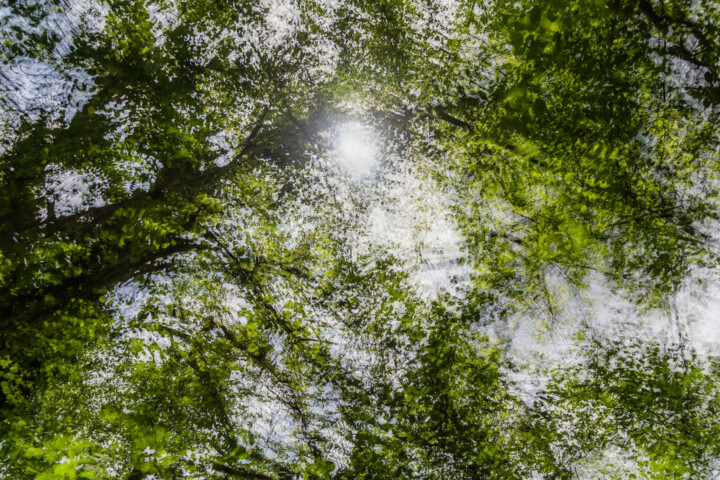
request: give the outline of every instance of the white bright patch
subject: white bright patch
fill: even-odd
[[[358,123],[352,123],[344,126],[339,129],[337,139],[337,152],[339,156],[339,160],[344,167],[352,173],[356,175],[362,175],[370,172],[377,164],[377,149],[375,136],[369,128]]]

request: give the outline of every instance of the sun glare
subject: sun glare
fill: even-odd
[[[339,160],[346,169],[353,174],[359,176],[369,173],[377,164],[377,148],[375,136],[370,128],[358,123],[351,123],[345,125],[339,129],[337,139],[337,152],[339,156]]]

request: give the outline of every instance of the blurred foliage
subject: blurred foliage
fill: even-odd
[[[445,2],[396,0],[327,2],[114,0],[91,2],[27,0],[1,5],[0,231],[0,475],[9,478],[183,478],[318,479],[709,478],[719,456],[717,361],[702,357],[687,344],[604,337],[588,327],[575,344],[581,362],[547,368],[531,398],[524,396],[507,346],[484,327],[519,315],[563,317],[558,285],[580,293],[596,273],[641,308],[668,310],[690,271],[717,268],[717,239],[710,234],[718,218],[719,10],[713,1],[635,0]],[[378,131],[385,160],[402,156],[404,169],[428,172],[453,199],[452,212],[464,238],[471,281],[456,293],[429,298],[413,281],[410,267],[381,245],[353,251],[372,205],[371,184],[354,181],[331,165],[333,128],[358,118]]]

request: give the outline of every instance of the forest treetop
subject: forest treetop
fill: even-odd
[[[278,1],[20,0],[0,5],[0,129],[0,474],[12,478],[429,478],[711,478],[719,467],[718,359],[694,348],[692,318],[682,316],[676,302],[701,273],[715,289],[718,263],[718,116],[720,109],[720,9],[715,1],[593,0],[574,1],[356,0]],[[548,326],[535,333],[550,341],[565,327],[572,362],[523,365],[511,354],[513,326],[543,323]],[[623,318],[593,319],[598,284],[629,304]],[[444,228],[456,245],[433,246],[458,275],[429,261],[428,232]],[[402,228],[384,244],[371,235],[377,215],[395,218]],[[661,335],[645,338],[632,329],[650,311]],[[430,294],[416,282],[428,270],[446,283]]]

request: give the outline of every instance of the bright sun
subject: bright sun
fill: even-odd
[[[337,143],[337,151],[340,161],[348,171],[355,175],[360,176],[370,172],[377,164],[377,149],[375,137],[371,129],[359,123],[347,123],[338,130]]]

